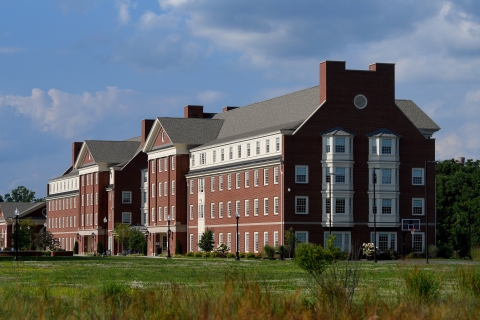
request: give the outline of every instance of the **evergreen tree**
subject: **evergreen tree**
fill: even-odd
[[[198,245],[202,251],[206,252],[210,252],[213,251],[215,242],[213,238],[213,230],[211,229],[207,229],[202,235],[200,240],[200,244],[199,242]]]

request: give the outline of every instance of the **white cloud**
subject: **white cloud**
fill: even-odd
[[[140,18],[139,23],[140,28],[146,30],[167,28],[171,29],[176,27],[179,21],[179,19],[173,15],[165,14],[160,14],[158,15],[151,11],[147,10]]]
[[[137,3],[130,3],[130,0],[117,0],[116,2],[116,6],[118,10],[118,18],[120,25],[124,25],[129,23],[131,18],[131,16],[129,10],[131,8],[135,8],[137,7]]]
[[[130,108],[127,104],[135,93],[131,90],[125,90],[114,87],[107,87],[106,90],[100,91],[93,94],[86,92],[82,94],[72,94],[56,89],[50,89],[46,94],[42,89],[34,88],[30,96],[16,96],[12,95],[0,96],[0,105],[11,106],[17,109],[19,113],[29,117],[43,130],[57,133],[67,138],[70,138],[83,132],[101,122],[106,115],[127,113]]]

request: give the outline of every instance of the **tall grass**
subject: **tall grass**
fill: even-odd
[[[424,303],[429,302],[435,300],[439,298],[442,281],[441,275],[428,270],[421,269],[417,266],[414,266],[414,269],[403,270],[403,277],[405,282],[406,290],[406,297],[409,301],[414,302]]]
[[[458,287],[460,292],[464,295],[472,295],[477,298],[480,297],[480,272],[471,268],[467,266],[457,268],[456,273],[457,277],[456,278]]]

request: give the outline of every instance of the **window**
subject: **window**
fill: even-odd
[[[171,181],[171,195],[175,195],[175,181],[173,181],[175,180]]]
[[[162,219],[162,207],[158,207],[158,212],[157,217],[158,215],[158,221],[161,221]]]
[[[199,204],[198,207],[198,213],[199,219],[203,219],[204,217],[204,206],[203,204]]]
[[[230,218],[231,218],[232,208],[232,206],[231,201],[228,201],[227,204],[227,217]]]
[[[217,162],[216,155],[216,150],[213,150],[213,163],[216,163]]]
[[[270,153],[270,141],[268,138],[265,142],[265,147],[266,153]]]
[[[372,199],[372,214],[376,214],[377,212],[377,207],[376,203],[377,199]]]
[[[308,243],[308,232],[306,231],[297,231],[296,230],[295,235],[297,239],[297,244],[304,243]]]
[[[175,220],[175,206],[171,206],[171,219],[174,220]]]
[[[331,176],[330,172],[330,168],[328,167],[326,167],[325,170],[325,181],[326,183],[330,183]]]
[[[274,184],[278,184],[279,180],[279,169],[278,167],[274,167]]]
[[[205,165],[206,163],[206,154],[207,153],[203,152],[201,153],[200,154],[200,165]]]
[[[236,189],[239,189],[240,187],[240,173],[236,173]]]
[[[308,166],[295,166],[295,182],[298,183],[308,183]]]
[[[164,160],[164,167],[165,171],[168,171],[168,158],[170,157],[165,157]]]
[[[248,217],[249,215],[249,200],[245,200],[245,205],[244,203],[245,209],[245,217]]]
[[[382,214],[391,214],[392,212],[392,199],[382,199]]]
[[[254,199],[254,216],[258,216],[258,212],[259,208],[258,206],[259,202],[258,204],[258,199]]]
[[[382,154],[391,154],[391,151],[392,139],[381,139],[382,147]]]
[[[231,176],[231,174],[228,174],[227,177],[227,189],[230,190],[231,190],[232,181]]]
[[[308,214],[308,197],[306,196],[298,196],[296,197],[295,198],[295,213],[298,214]]]
[[[265,169],[264,170],[264,185],[268,185],[268,168],[267,168]]]
[[[351,245],[350,242],[351,236],[350,232],[332,232],[330,235],[335,236],[335,240],[333,242],[333,246],[345,252],[350,252]],[[329,232],[325,232],[324,235],[324,243],[326,244],[330,234]]]
[[[264,232],[264,246],[268,246],[268,232]]]
[[[326,153],[330,153],[331,151],[331,141],[330,137],[327,137],[326,140]]]
[[[191,178],[189,187],[190,191],[190,194],[193,194],[194,190],[194,180],[192,179]]]
[[[158,172],[162,172],[162,159],[160,159],[162,158],[158,159]]]
[[[416,198],[418,199],[413,198],[415,199],[412,199],[412,215],[424,215],[424,199]]]
[[[203,178],[199,178],[198,180],[197,178],[198,187],[198,191],[199,193],[203,193],[204,191],[204,180]]]
[[[241,145],[239,145],[237,146],[238,152],[238,158],[240,159],[242,156],[242,149]]]
[[[268,208],[269,210],[268,205],[268,198],[264,198],[264,215],[268,215]]]
[[[223,147],[221,150],[221,161],[223,162],[225,158],[224,151]]]
[[[257,253],[258,253],[259,247],[259,245],[258,240],[259,242],[258,236],[258,232],[254,232],[254,252]]]
[[[152,198],[155,197],[155,184],[152,184],[151,187],[151,196]]]
[[[223,234],[224,233],[219,233],[219,244],[223,244],[224,243]]]
[[[245,188],[248,188],[249,186],[249,171],[246,171],[244,174],[245,184]]]
[[[241,209],[240,206],[240,201],[236,201],[236,208],[235,215],[237,215],[237,212],[239,216],[240,214]]]
[[[260,153],[260,141],[257,141],[256,144],[256,155],[259,155]]]
[[[391,171],[393,170],[389,169],[382,169],[382,184],[391,184],[392,182],[392,178]]]
[[[84,195],[82,195],[82,208],[84,205]]]
[[[390,249],[396,250],[396,233],[391,233],[377,232],[377,237],[376,246],[378,247],[380,252],[384,252]],[[371,236],[371,242],[374,243],[374,234],[372,231]]]
[[[81,176],[81,182],[83,188],[84,185],[84,175]]]
[[[162,195],[162,182],[159,182],[158,185],[158,196],[161,197]]]
[[[233,158],[233,147],[229,147],[229,160],[232,160]]]
[[[249,252],[249,232],[245,232],[245,252]]]
[[[335,167],[335,182],[338,183],[345,183],[346,179],[345,178],[345,168],[341,168],[337,167],[336,169]]]
[[[337,137],[335,139],[335,152],[338,153],[345,153],[345,138]]]
[[[215,176],[212,176],[211,179],[211,192],[214,192],[215,190]]]
[[[123,191],[122,194],[122,203],[132,203],[132,193],[129,191]],[[98,196],[98,194],[95,195]],[[98,200],[98,197],[97,198]]]
[[[211,203],[211,207],[210,211],[211,215],[211,219],[214,219],[215,217],[215,204],[213,203]]]
[[[422,232],[415,232],[412,236],[412,240],[413,246],[412,250],[417,253],[423,253],[424,251],[424,233]]]
[[[195,167],[195,156],[193,153],[191,156],[191,166],[194,167]]]
[[[131,213],[129,212],[122,212],[122,223],[125,224],[131,224]]]
[[[223,176],[219,176],[219,191],[222,191],[223,189]]]
[[[223,202],[219,202],[219,218],[223,218]]]
[[[99,176],[98,171],[96,174],[95,172],[95,178],[97,186],[98,184]]]
[[[164,221],[168,221],[168,207],[166,206],[165,205],[163,209]]]
[[[254,170],[254,186],[257,187],[259,182],[259,174],[258,170]]]
[[[280,151],[280,139],[278,136],[275,140],[275,151],[278,152]]]
[[[372,149],[371,153],[373,154],[377,154],[377,140],[375,139],[370,140],[372,141]]]
[[[90,185],[90,176],[91,175],[87,174],[87,186]]]
[[[190,205],[190,220],[193,220],[194,218],[194,206],[192,205]]]
[[[335,199],[335,213],[338,214],[346,213],[346,202],[344,198],[337,198],[339,199]]]
[[[189,251],[192,252],[193,252],[194,240],[194,235],[192,234],[190,234],[190,246]]]
[[[247,149],[246,147],[247,151],[247,157],[250,157],[251,153],[250,143],[247,143]]]
[[[166,181],[164,183],[164,189],[163,187],[164,191],[164,196],[168,196],[168,185]]]
[[[279,211],[279,201],[278,197],[274,197],[274,215],[278,215]]]
[[[151,221],[154,222],[155,220],[155,208],[151,208]]]
[[[151,163],[151,173],[155,173],[155,164],[156,160],[153,160],[149,163]]]
[[[423,169],[418,168],[414,168],[413,170],[412,168],[412,184],[415,185],[422,185],[424,184],[423,179],[424,174],[423,173]]]
[[[172,156],[171,161],[171,169],[174,170],[175,170],[175,156]]]

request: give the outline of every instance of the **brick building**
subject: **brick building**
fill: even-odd
[[[345,62],[325,61],[320,64],[320,85],[241,108],[227,107],[219,114],[203,113],[203,106],[185,106],[184,118],[157,118],[142,150],[149,155],[149,253],[167,245],[168,217],[174,237],[169,240],[173,251],[178,239],[184,251],[197,251],[200,236],[208,228],[213,229],[216,243],[225,243],[235,251],[236,213],[239,217],[239,252],[260,252],[264,245],[282,245],[285,230],[293,227],[299,241],[323,244],[330,233],[337,236],[336,245],[348,251],[356,244],[373,241],[375,226],[378,246],[382,249],[391,247],[398,250],[402,235],[402,219],[420,219],[420,229],[406,241],[408,248],[421,252],[425,251],[426,182],[434,186],[434,167],[425,175],[426,164],[435,158],[435,140],[430,137],[440,129],[412,100],[395,100],[395,73],[393,64],[373,64],[365,71],[345,69]],[[428,192],[429,243],[434,243],[435,225],[433,186]],[[373,176],[375,169],[377,180],[374,185]]]

